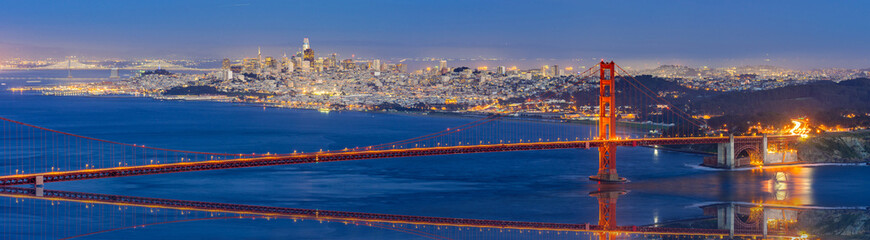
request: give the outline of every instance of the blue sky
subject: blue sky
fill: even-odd
[[[211,0],[83,1],[2,0],[0,11],[0,59],[16,56],[40,57],[74,55],[100,57],[245,57],[261,46],[270,56],[299,49],[302,37],[310,37],[313,48],[320,53],[336,52],[343,56],[354,55],[375,58],[433,57],[458,58],[483,57],[543,59],[602,58],[658,64],[671,63],[691,65],[767,64],[797,67],[870,67],[870,1],[475,1],[433,1],[399,0],[343,1],[331,0],[287,1],[247,0],[219,1]]]

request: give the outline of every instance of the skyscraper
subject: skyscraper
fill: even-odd
[[[500,74],[505,75],[506,73],[506,67],[504,66],[498,66],[497,69],[497,73]]]
[[[553,76],[558,77],[562,75],[562,72],[560,68],[559,69],[559,65],[554,65],[553,68]]]
[[[315,60],[314,57],[315,55],[313,49],[307,48],[309,49],[304,50],[303,60],[310,62],[312,62]]]
[[[447,61],[445,60],[440,60],[439,65],[439,71],[443,70],[441,69],[446,69],[447,65]]]
[[[347,70],[354,69],[355,69],[356,66],[354,61],[351,59],[344,59],[346,60],[342,60],[341,64],[344,69],[349,69]]]
[[[288,63],[291,64],[290,60],[287,56],[285,51],[281,60],[281,68],[283,69],[287,69],[290,71],[294,70],[290,66],[288,69]]]
[[[273,68],[277,67],[277,60],[272,57],[266,57],[263,67],[266,68]]]
[[[374,59],[371,65],[371,68],[376,71],[381,71],[381,64],[379,59]]]
[[[330,63],[331,61],[331,65],[328,66],[330,67],[338,67],[336,66],[340,65],[338,60],[337,59],[337,53],[333,53],[330,58],[331,58]]]
[[[314,53],[313,49],[311,49],[309,44],[309,40],[308,38],[304,38],[303,45],[303,60],[307,61],[312,64],[315,59],[314,58]]]

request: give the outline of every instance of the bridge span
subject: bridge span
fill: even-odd
[[[235,159],[161,164],[153,164],[137,166],[90,169],[0,176],[0,186],[6,186],[28,184],[40,185],[50,182],[55,182],[158,174],[267,166],[342,161],[389,158],[445,155],[500,152],[563,149],[579,149],[598,148],[605,145],[630,147],[639,146],[730,143],[749,144],[786,142],[795,140],[800,137],[796,135],[779,135],[775,136],[696,137],[624,139],[571,141],[519,143],[493,144],[458,146],[413,148],[401,149],[377,150],[356,149],[343,151],[274,155],[258,157],[240,157]]]

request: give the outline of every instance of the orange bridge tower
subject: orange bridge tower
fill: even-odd
[[[608,63],[602,60],[599,64],[600,77],[599,114],[598,128],[599,132],[599,140],[606,141],[599,148],[599,167],[597,175],[590,176],[591,180],[606,182],[621,182],[627,180],[624,178],[620,178],[617,173],[615,163],[616,144],[608,141],[615,139],[616,121],[616,116],[617,112],[615,102],[615,63],[612,61]]]

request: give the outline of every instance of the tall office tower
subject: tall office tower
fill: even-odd
[[[313,49],[309,49],[311,48],[304,50],[303,60],[310,62],[312,62],[315,60],[314,57],[314,53]]]
[[[447,65],[447,61],[445,60],[440,60],[439,65],[439,69],[437,70],[441,71],[442,69],[446,69]]]
[[[498,66],[497,69],[497,73],[499,74],[506,75],[506,67],[504,66]]]
[[[313,62],[314,60],[314,50],[309,47],[308,42],[306,37],[305,43],[303,46],[304,50],[303,51],[303,59],[306,61]]]
[[[224,72],[223,76],[225,81],[233,79],[233,71],[229,69],[225,69],[227,70],[223,70]]]
[[[228,58],[224,58],[222,62],[222,69],[229,69],[231,65],[231,63],[229,59]]]
[[[307,61],[301,61],[300,70],[303,72],[309,72],[311,68],[311,62]]]
[[[262,65],[263,60],[260,47],[258,45],[258,63],[259,61]]]
[[[561,68],[560,70],[559,65],[554,65],[553,70],[553,76],[558,77],[562,75]]]
[[[332,64],[328,67],[335,67],[339,65],[339,61],[337,59],[337,53],[333,53],[331,56],[331,62]]]
[[[290,69],[288,70],[292,71],[292,68],[288,68],[288,66],[287,66],[290,61],[285,52],[282,57],[281,62],[282,69]]]
[[[376,71],[381,71],[381,64],[379,59],[376,59],[372,61],[371,68]]]
[[[303,43],[302,50],[304,51],[310,49],[309,40],[308,38],[304,38]]]
[[[354,61],[351,59],[344,59],[346,60],[342,60],[341,64],[343,68],[348,70],[355,69],[356,66]]]
[[[293,61],[293,59],[291,59],[284,62],[284,67],[287,68],[287,72],[293,72],[291,71],[296,70],[296,66],[297,66]]]
[[[271,57],[266,57],[265,61],[264,68],[276,68],[277,66],[277,61],[275,58]]]
[[[318,72],[322,72],[324,68],[324,59],[322,58],[317,58],[316,60],[312,62],[311,66],[314,71]]]
[[[303,58],[300,56],[294,56],[292,59],[294,63],[297,68],[301,68],[302,66],[302,62],[304,62]]]
[[[543,65],[540,72],[541,72],[541,75],[545,77],[550,76],[548,75],[549,71],[550,70],[548,65]]]

